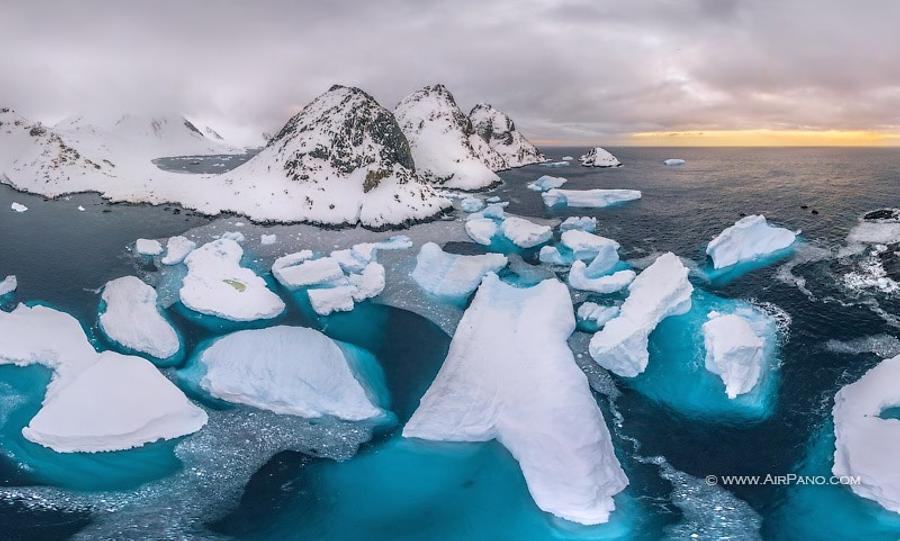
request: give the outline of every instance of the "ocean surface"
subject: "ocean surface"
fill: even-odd
[[[885,357],[900,354],[900,292],[862,280],[872,268],[868,247],[856,248],[846,239],[866,211],[900,206],[900,149],[610,148],[625,166],[613,169],[536,165],[500,173],[505,184],[489,193],[510,202],[506,212],[538,218],[597,217],[599,233],[621,243],[620,257],[638,268],[667,250],[694,262],[691,280],[701,293],[694,312],[665,321],[651,336],[650,370],[634,380],[610,377],[575,349],[591,379],[630,485],[616,500],[618,508],[609,524],[595,528],[577,527],[540,512],[531,500],[515,461],[498,443],[429,445],[399,438],[399,431],[441,365],[451,338],[425,316],[374,302],[363,303],[350,313],[316,319],[295,302],[280,323],[314,326],[330,336],[370,351],[381,365],[396,424],[362,428],[340,423],[314,423],[210,404],[211,426],[192,437],[121,453],[61,455],[24,441],[19,432],[38,408],[50,373],[39,367],[0,366],[0,540],[129,539],[383,540],[510,539],[900,539],[900,519],[843,487],[784,484],[710,485],[706,476],[788,474],[829,475],[834,444],[830,415],[834,394]],[[0,277],[15,273],[20,286],[14,295],[0,298],[0,308],[11,309],[18,301],[41,302],[77,316],[99,348],[109,347],[95,330],[100,286],[122,275],[156,276],[153,264],[135,258],[128,248],[136,238],[165,238],[239,217],[208,218],[174,206],[110,205],[92,193],[51,200],[14,191],[0,185]],[[701,360],[695,331],[707,309],[724,306],[750,307],[770,316],[773,348],[766,387],[752,403],[735,404],[714,396],[695,369]],[[710,272],[704,251],[707,243],[723,229],[748,214],[764,214],[771,222],[802,232],[796,248],[769,261],[724,275]],[[567,189],[625,188],[642,190],[642,199],[607,209],[549,209],[524,185],[544,174],[568,178]],[[186,339],[185,356],[225,331],[190,319],[173,308],[168,313]],[[216,171],[241,161],[213,158],[159,164],[185,173]],[[582,148],[547,148],[547,157],[580,156]],[[8,210],[13,200],[30,207],[24,214]],[[665,158],[684,158],[682,167],[663,166]],[[178,381],[177,366],[166,373]]]

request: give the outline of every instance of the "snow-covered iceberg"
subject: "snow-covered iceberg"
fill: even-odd
[[[723,314],[716,312],[710,312],[708,321],[702,327],[706,352],[705,365],[707,370],[720,376],[726,388],[726,393],[730,399],[749,392],[756,386],[765,367],[764,344],[763,337],[759,336],[747,319],[737,314]]]
[[[552,230],[549,226],[537,224],[526,219],[515,217],[507,217],[501,224],[501,229],[502,233],[507,239],[520,248],[531,248],[547,242],[551,239],[553,234]]]
[[[460,201],[460,208],[465,212],[471,213],[479,211],[484,208],[484,203],[481,199],[474,197],[468,197]]]
[[[666,317],[686,313],[691,307],[691,297],[693,287],[688,280],[688,270],[677,256],[670,252],[658,257],[655,262],[640,273],[629,286],[629,296],[621,307],[619,316],[606,324],[604,328],[592,337],[589,349],[591,356],[602,366],[621,376],[634,377],[644,371],[649,360],[648,339],[651,332]]]
[[[197,247],[195,242],[183,236],[174,236],[167,239],[166,252],[160,263],[166,265],[176,265],[182,263],[187,255]]]
[[[614,259],[610,268],[618,262],[618,257],[617,252],[620,246],[618,242],[595,234],[578,229],[567,229],[561,235],[561,244],[572,251],[575,258],[582,260],[593,259],[599,256],[608,259]]]
[[[606,523],[615,507],[612,497],[624,489],[628,482],[613,450],[610,434],[583,372],[578,367],[566,341],[575,328],[571,298],[565,286],[553,278],[530,288],[517,288],[504,283],[495,275],[488,274],[460,322],[443,366],[403,431],[405,437],[441,441],[486,441],[495,439],[505,446],[519,463],[533,499],[541,509],[568,520],[584,524]]]
[[[0,296],[8,295],[13,292],[17,289],[18,285],[17,279],[15,275],[8,275],[2,280],[0,280]]]
[[[469,137],[477,137],[482,141],[473,141],[473,147],[477,149],[484,163],[494,171],[498,171],[543,162],[545,158],[538,149],[519,132],[509,116],[486,103],[476,104],[468,116],[474,133]]]
[[[621,164],[618,159],[606,150],[600,147],[594,147],[579,158],[582,165],[589,167],[619,167]]]
[[[622,290],[634,281],[636,275],[634,271],[630,270],[622,270],[609,275],[591,276],[588,270],[590,267],[580,260],[576,260],[571,266],[568,277],[568,283],[574,289],[584,291],[588,291],[600,294],[610,294]]]
[[[158,256],[163,252],[163,248],[160,242],[154,239],[143,239],[138,239],[135,243],[135,250],[137,254],[145,256]]]
[[[230,321],[244,322],[273,318],[281,314],[285,308],[283,301],[267,287],[266,282],[251,270],[240,266],[243,250],[235,241],[227,239],[218,239],[203,245],[190,253],[184,260],[188,270],[179,292],[179,297],[184,306],[198,313],[215,316]]]
[[[576,229],[588,232],[592,232],[596,230],[597,226],[597,219],[593,217],[568,217],[559,226],[560,231],[564,231]]]
[[[142,353],[161,360],[175,356],[179,351],[181,346],[179,336],[171,325],[160,313],[157,307],[157,294],[155,289],[134,276],[127,276],[108,281],[102,290],[102,307],[99,319],[99,327],[107,337],[131,352]]]
[[[706,252],[712,259],[715,269],[719,269],[739,263],[756,259],[786,248],[795,242],[797,234],[787,229],[769,225],[765,217],[761,215],[751,215],[742,218],[733,225],[724,230],[707,245]]]
[[[629,201],[640,199],[642,195],[640,191],[627,189],[601,189],[579,190],[551,189],[541,194],[544,204],[549,207],[564,206],[575,208],[602,208]]]
[[[604,326],[610,320],[618,316],[620,309],[618,306],[606,306],[600,305],[594,302],[584,302],[578,308],[576,312],[577,322],[580,329],[589,332],[595,332]]]
[[[486,246],[491,245],[494,236],[498,234],[500,227],[496,221],[486,218],[476,218],[466,221],[464,227],[469,237],[477,243]]]
[[[687,162],[683,159],[675,158],[671,158],[670,159],[666,159],[663,163],[667,166],[679,166],[684,164]]]
[[[385,414],[368,393],[366,383],[359,380],[360,375],[354,372],[353,362],[336,342],[317,330],[302,327],[276,326],[263,329],[237,331],[216,340],[192,361],[201,374],[198,386],[215,398],[282,414],[313,418],[328,416],[354,421],[377,418]]]
[[[272,266],[273,276],[284,286],[291,289],[319,285],[336,283],[344,277],[344,271],[337,258],[328,256],[314,259],[311,251],[305,250],[278,258]]]
[[[21,213],[25,212],[29,210],[27,206],[23,204],[16,202],[12,202],[10,206],[11,210],[17,213]]]
[[[468,255],[458,255],[445,252],[435,243],[429,242],[422,245],[418,254],[416,266],[411,275],[421,288],[435,296],[458,300],[467,296],[477,288],[486,274],[499,271],[507,265],[508,261],[507,257],[500,254]]]
[[[427,86],[405,97],[394,110],[397,123],[408,141],[416,172],[428,181],[445,187],[466,190],[476,190],[500,183],[500,178],[484,162],[481,156],[490,151],[488,144],[475,135],[471,122],[459,108],[450,92],[441,84]],[[478,150],[472,144],[480,142],[484,149]]]
[[[559,188],[568,182],[564,177],[556,177],[547,175],[543,175],[536,180],[528,184],[527,187],[530,190],[540,192],[544,192],[555,188]]]

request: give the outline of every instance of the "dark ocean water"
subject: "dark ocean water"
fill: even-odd
[[[533,508],[515,464],[499,445],[421,451],[396,439],[396,426],[378,435],[348,462],[337,462],[297,452],[278,453],[251,478],[239,502],[204,520],[211,532],[242,539],[421,539],[680,538],[699,531],[701,540],[740,531],[739,539],[830,539],[838,529],[835,521],[870,539],[896,539],[900,534],[890,518],[842,487],[728,486],[724,495],[745,502],[751,518],[732,518],[733,524],[703,524],[688,510],[720,505],[697,490],[687,504],[677,493],[678,482],[659,467],[625,456],[664,457],[668,467],[701,480],[709,475],[779,474],[830,470],[829,423],[833,396],[842,385],[854,381],[879,360],[878,355],[850,348],[839,354],[825,342],[899,335],[900,294],[847,288],[840,278],[855,269],[857,260],[806,256],[840,249],[863,213],[872,209],[900,206],[900,149],[836,149],[610,148],[625,166],[613,169],[531,166],[502,173],[506,184],[491,193],[511,202],[507,212],[536,217],[596,216],[600,234],[620,241],[622,259],[637,259],[669,250],[704,266],[706,242],[743,215],[760,213],[779,225],[802,230],[803,247],[782,260],[730,280],[708,282],[694,276],[695,286],[718,298],[751,301],[758,306],[775,305],[786,321],[778,348],[778,382],[762,419],[699,416],[674,407],[646,387],[615,379],[620,395],[611,403],[601,400],[608,421],[621,414],[614,438],[632,485],[622,500],[619,530],[572,531],[549,520]],[[42,301],[76,315],[89,330],[95,325],[99,288],[110,279],[144,270],[125,249],[136,237],[159,238],[179,234],[211,220],[171,207],[109,205],[90,193],[50,202],[0,186],[0,275],[17,274],[20,283],[14,301]],[[325,333],[373,351],[384,369],[394,411],[401,421],[408,416],[443,360],[450,339],[427,319],[393,308],[367,304],[351,313],[330,318]],[[65,539],[91,523],[92,513],[28,505],[0,497],[0,539]],[[569,179],[565,188],[629,188],[643,191],[642,200],[607,209],[545,209],[539,196],[523,186],[544,173]],[[0,486],[66,485],[65,475],[50,477],[22,468],[6,443],[0,462]],[[5,366],[0,369],[0,385],[33,386],[30,408],[40,401],[43,373]],[[171,474],[170,449],[144,458],[154,466],[134,474],[137,483]],[[191,348],[215,334],[173,314]],[[119,475],[112,470],[128,468],[115,461],[71,466],[82,475]],[[578,148],[547,149],[552,159],[584,153]],[[667,352],[663,329],[651,342],[651,351]],[[294,310],[286,318],[290,324],[316,324]],[[7,210],[13,200],[29,206],[23,215]],[[665,158],[685,158],[683,167],[663,167]],[[8,425],[2,436],[14,438]],[[690,520],[692,529],[677,529]]]

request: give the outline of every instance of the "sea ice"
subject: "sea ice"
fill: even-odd
[[[561,159],[561,160],[566,161],[570,161],[575,159],[574,157],[570,156],[563,156]]]
[[[159,256],[163,251],[163,247],[159,241],[152,239],[146,239],[140,238],[135,243],[135,249],[138,254],[145,256]]]
[[[578,290],[594,292],[600,294],[610,294],[621,290],[630,285],[635,279],[635,272],[631,270],[622,270],[606,276],[593,277],[589,276],[587,270],[589,268],[583,261],[577,260],[571,266],[568,277],[568,282],[571,287]]]
[[[277,243],[277,234],[262,234],[260,237],[260,245],[271,245]]]
[[[78,211],[83,212],[86,210],[83,206],[79,205],[77,208]]]
[[[275,277],[282,285],[288,288],[298,288],[331,283],[338,281],[344,277],[344,272],[338,260],[333,257],[323,257],[316,259],[309,259],[306,251],[278,258],[273,265],[272,270]],[[308,255],[313,256],[310,251]]]
[[[334,312],[344,312],[351,311],[354,307],[354,297],[355,287],[348,285],[338,285],[331,287],[309,289],[307,292],[310,303],[314,311],[321,316],[327,316]]]
[[[528,220],[515,217],[511,217],[504,219],[501,225],[501,230],[504,236],[517,246],[521,248],[531,248],[549,241],[552,237],[552,229],[548,226],[536,224]]]
[[[685,164],[686,162],[684,159],[672,158],[668,159],[666,159],[663,163],[668,166],[679,166]]]
[[[354,289],[352,295],[354,302],[360,302],[374,297],[378,295],[383,291],[386,284],[386,272],[384,266],[376,262],[371,262],[359,273],[353,273],[348,276],[349,283]]]
[[[182,263],[187,255],[197,247],[195,242],[183,236],[173,236],[167,240],[165,256],[161,259],[161,263],[165,265],[176,265]]]
[[[14,212],[20,213],[24,212],[28,210],[28,207],[24,205],[17,202],[13,202],[10,206],[11,210],[16,211]]]
[[[555,188],[559,188],[567,182],[567,179],[560,177],[555,177],[547,175],[543,175],[536,180],[528,184],[527,188],[533,191],[542,192]]]
[[[715,269],[723,268],[745,261],[753,260],[779,250],[784,249],[793,244],[796,238],[795,233],[787,229],[772,226],[768,224],[765,217],[761,215],[751,215],[740,219],[733,225],[724,230],[707,245],[706,253],[712,258]]]
[[[235,241],[227,239],[218,239],[203,245],[189,254],[184,261],[188,268],[188,272],[183,281],[179,294],[181,302],[188,308],[194,311],[232,321],[250,321],[275,318],[285,310],[284,302],[274,293],[268,289],[265,281],[251,270],[240,266],[243,250]]]
[[[166,359],[177,354],[180,348],[180,340],[175,330],[157,309],[157,293],[153,288],[134,276],[126,276],[107,282],[103,289],[102,300],[105,306],[99,317],[100,328],[110,339],[134,352],[146,354],[158,359]]]
[[[431,241],[422,245],[418,254],[416,266],[412,273],[412,278],[426,291],[436,296],[455,298],[466,296],[477,288],[486,274],[499,271],[507,265],[508,261],[506,256],[495,253],[469,256],[446,253],[436,244]]]
[[[316,330],[302,327],[277,326],[263,329],[238,331],[218,339],[195,359],[205,369],[199,386],[216,398],[282,414],[313,418],[328,416],[354,421],[370,419],[382,416],[385,412],[372,403],[363,384],[357,379],[345,354],[335,341]]]
[[[42,407],[22,431],[24,438],[59,452],[92,452],[126,450],[156,441],[180,437],[200,430],[207,423],[207,414],[188,400],[184,393],[164,376],[148,361],[139,357],[121,355],[114,352],[102,352],[96,361],[68,381],[52,396],[48,396]]]
[[[613,265],[618,262],[618,258],[617,251],[620,247],[619,243],[613,240],[603,237],[578,229],[571,229],[563,232],[561,236],[561,244],[573,252],[575,258],[583,260],[589,259],[593,259],[599,256],[609,259],[614,258]]]
[[[15,275],[7,275],[0,283],[0,297],[11,293],[15,291],[17,287],[17,279]]]
[[[546,264],[564,266],[568,265],[569,261],[563,256],[557,247],[553,246],[543,246],[539,253],[539,261]]]
[[[648,343],[649,335],[660,322],[667,317],[686,313],[691,307],[691,297],[693,287],[688,280],[688,270],[677,256],[670,252],[658,257],[654,263],[641,272],[629,286],[629,296],[621,307],[619,316],[606,324],[604,328],[592,337],[589,349],[591,356],[602,366],[621,376],[633,377],[643,372],[649,360]]]
[[[605,306],[592,302],[584,302],[578,308],[576,314],[578,322],[582,324],[590,330],[594,332],[605,325],[610,320],[618,316],[620,309],[618,306]]]
[[[465,229],[470,238],[479,244],[486,246],[490,245],[494,236],[499,232],[499,225],[493,220],[486,218],[477,218],[465,221]]]
[[[637,190],[621,189],[566,190],[560,189],[552,189],[541,194],[545,205],[551,207],[559,205],[577,208],[602,208],[629,201],[641,199],[641,192]]]
[[[720,376],[726,388],[726,393],[730,399],[751,391],[759,380],[765,364],[764,341],[756,332],[748,320],[736,314],[722,314],[714,311],[709,313],[708,320],[702,327],[706,352],[705,366],[707,370]]]
[[[480,199],[473,197],[467,197],[460,202],[460,208],[464,211],[468,213],[480,211],[484,206],[484,202]]]
[[[617,158],[601,147],[594,147],[587,153],[581,156],[580,159],[582,165],[592,167],[618,167],[622,165]]]
[[[529,288],[517,288],[503,283],[495,274],[486,275],[470,307],[466,310],[454,336],[445,362],[403,431],[404,437],[453,442],[498,440],[519,463],[534,502],[545,511],[580,524],[606,523],[615,507],[613,497],[629,483],[614,453],[609,431],[583,372],[578,367],[566,341],[575,328],[572,305],[568,289],[554,278]]]
[[[560,231],[575,230],[575,229],[588,232],[592,232],[596,230],[597,224],[597,219],[593,217],[570,217],[564,220],[560,226]]]
[[[243,233],[235,231],[229,231],[224,233],[219,238],[224,239],[232,240],[238,243],[241,243],[245,241],[245,236]],[[239,222],[234,225],[238,226],[236,225],[241,222]]]

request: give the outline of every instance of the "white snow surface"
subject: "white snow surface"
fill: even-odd
[[[507,217],[501,224],[501,233],[514,244],[521,248],[531,248],[549,241],[552,237],[552,228],[548,226],[538,224],[522,218],[514,217]]]
[[[7,275],[0,283],[0,296],[6,295],[14,292],[17,288],[18,284],[17,279],[15,275]]]
[[[488,274],[459,323],[444,364],[403,431],[404,437],[453,442],[498,440],[519,463],[533,499],[541,509],[565,519],[584,524],[606,523],[615,507],[612,497],[629,483],[614,453],[610,434],[583,372],[578,367],[566,341],[575,328],[571,298],[565,286],[553,278],[530,288],[517,288],[503,283],[495,274]]]
[[[648,343],[649,335],[663,319],[670,316],[683,314],[690,310],[693,287],[688,280],[689,271],[677,256],[669,252],[658,257],[655,262],[641,272],[629,286],[629,296],[621,307],[619,316],[606,324],[604,328],[592,337],[589,348],[591,356],[603,367],[621,376],[633,377],[643,372],[649,360]]]
[[[285,310],[285,304],[276,294],[269,290],[264,280],[250,269],[239,266],[244,251],[235,241],[227,239],[218,239],[203,245],[189,254],[184,261],[188,268],[188,272],[183,281],[179,294],[181,302],[188,308],[199,313],[210,315],[233,321],[250,321],[275,318]]]
[[[861,482],[848,486],[856,495],[876,502],[889,511],[900,514],[900,471],[897,467],[897,458],[900,454],[900,420],[880,418],[883,411],[900,403],[900,394],[897,382],[900,378],[900,355],[882,361],[854,383],[845,386],[836,394],[833,412],[836,447],[832,472],[836,476],[857,476]]]
[[[355,288],[349,285],[336,285],[331,287],[309,289],[307,293],[311,306],[316,313],[321,316],[327,316],[335,312],[347,312],[353,310],[355,305],[354,300],[354,294]]]
[[[105,310],[99,315],[99,324],[104,333],[115,342],[135,352],[144,353],[158,359],[166,359],[178,353],[180,346],[180,340],[174,328],[160,313],[157,307],[157,294],[155,289],[134,276],[126,276],[106,282],[101,297],[105,305]]]
[[[600,189],[578,190],[552,189],[541,194],[545,205],[551,207],[559,205],[575,208],[602,208],[624,202],[640,199],[642,195],[640,191],[627,189]]]
[[[135,243],[135,249],[136,253],[146,256],[159,256],[163,251],[163,247],[159,241],[152,239],[146,239],[140,238]]]
[[[421,246],[417,259],[416,266],[411,275],[421,288],[435,296],[456,298],[468,295],[477,288],[486,274],[498,272],[508,264],[507,256],[495,253],[479,255],[458,255],[445,252],[435,242],[427,242]]]
[[[508,169],[543,162],[545,158],[538,149],[519,132],[511,119],[504,113],[498,110],[489,104],[483,103],[476,105],[470,112],[469,117],[474,133],[469,137],[485,164],[494,171]]]
[[[580,157],[581,164],[584,166],[595,167],[615,167],[622,166],[618,159],[606,150],[600,147],[594,147],[585,154]]]
[[[182,263],[187,255],[197,247],[195,242],[183,236],[173,236],[167,240],[165,256],[161,259],[161,263],[165,265],[176,265]]]
[[[796,234],[788,229],[773,226],[769,224],[763,215],[751,215],[742,218],[733,225],[724,230],[708,244],[706,252],[712,259],[716,269],[728,267],[744,261],[750,261],[788,247],[796,241]]]
[[[723,314],[713,311],[708,316],[708,321],[703,324],[702,329],[706,351],[705,366],[707,370],[720,376],[726,388],[726,393],[730,399],[751,391],[755,387],[761,376],[765,362],[763,338],[757,335],[749,321],[737,314]]]
[[[539,261],[546,264],[564,266],[568,265],[569,263],[562,255],[558,248],[555,246],[543,246],[539,253]]]
[[[344,353],[335,341],[316,330],[302,327],[276,326],[263,329],[237,331],[217,340],[201,354],[198,360],[206,370],[200,381],[201,388],[220,399],[282,414],[313,418],[328,416],[354,421],[365,420],[381,416],[385,412],[371,402],[362,384],[357,379]]]

